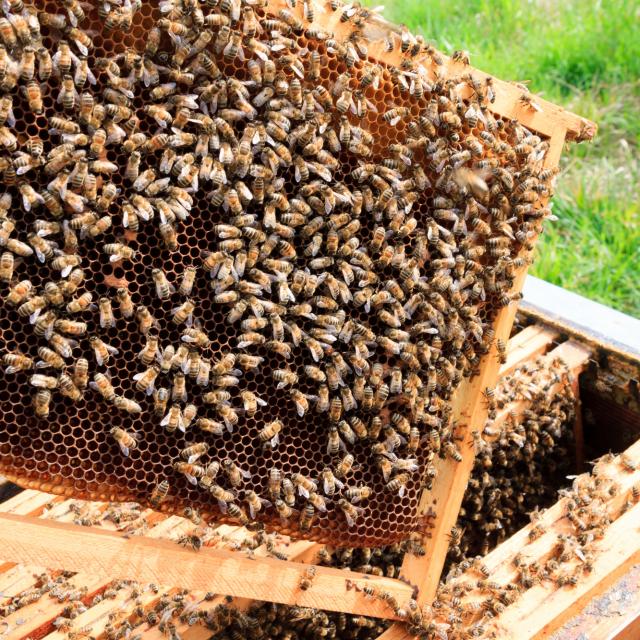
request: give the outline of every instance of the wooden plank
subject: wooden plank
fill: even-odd
[[[471,433],[485,423],[487,415],[487,407],[482,394],[487,387],[494,387],[498,376],[499,364],[494,343],[482,362],[480,374],[469,380],[464,380],[457,391],[454,400],[453,419],[460,427],[457,433],[460,437],[458,445],[462,459],[460,463],[450,458],[438,459],[436,463],[437,475],[432,491],[423,491],[418,509],[421,514],[433,509],[436,515],[430,535],[424,542],[426,553],[423,557],[406,554],[401,569],[401,577],[418,588],[418,603],[423,604],[429,602],[434,598],[448,549],[450,530],[455,524],[474,462],[475,454]],[[496,339],[507,340],[515,317],[516,305],[512,304],[499,310],[495,323]],[[527,272],[523,269],[516,278],[513,289],[519,292]]]
[[[517,120],[529,129],[550,138],[559,130],[566,131],[571,139],[586,140],[593,138],[598,127],[593,123],[537,96],[535,100],[540,110],[533,109],[523,104],[520,99],[525,91],[514,83],[506,82],[493,78],[495,101],[487,106],[491,111],[499,116]],[[400,50],[399,27],[379,17],[365,26],[362,35],[367,44],[368,57],[387,65],[400,67],[405,56]],[[309,4],[315,6],[315,16],[313,24],[332,34],[336,39],[343,40],[349,37],[354,28],[351,22],[341,22],[342,11],[332,11],[324,0],[312,0]],[[460,77],[465,74],[471,74],[483,83],[489,75],[472,67],[454,61],[446,55],[442,55],[443,63],[436,68],[444,78],[453,76]],[[267,9],[276,15],[280,9],[286,9],[300,18],[305,26],[310,24],[304,17],[303,2],[294,7],[285,0],[269,0]],[[428,77],[433,80],[435,65],[426,53],[421,60],[417,60],[424,68]],[[390,36],[397,44],[392,52],[386,51],[385,38]],[[471,95],[471,88],[461,88],[460,92],[463,98]]]
[[[558,332],[552,329],[543,326],[535,325],[531,325],[523,330],[509,341],[507,349],[507,360],[505,364],[500,367],[498,374],[500,378],[510,374],[519,366],[525,362],[537,356],[546,352],[554,341],[558,338]],[[516,345],[511,343],[518,339]],[[523,339],[521,334],[526,334]]]
[[[418,508],[419,515],[432,511],[436,514],[430,531],[424,533],[429,536],[423,541],[427,553],[422,557],[406,554],[401,569],[401,577],[418,588],[417,600],[421,604],[431,602],[435,595],[448,550],[450,529],[455,525],[475,458],[475,451],[471,434],[480,430],[487,417],[487,407],[482,394],[487,387],[495,387],[498,377],[499,369],[495,341],[489,352],[482,360],[479,374],[472,379],[463,381],[456,392],[453,402],[453,420],[460,428],[456,434],[462,461],[458,462],[449,458],[436,460],[437,475],[432,491],[423,491]],[[549,143],[549,147],[544,162],[545,167],[557,167],[566,135],[566,128],[556,122]],[[495,339],[508,340],[517,309],[514,303],[499,310],[494,321]],[[518,292],[522,290],[527,271],[526,265],[517,274],[514,280],[513,291]]]
[[[104,599],[73,619],[72,626],[69,631],[54,631],[46,636],[46,640],[69,640],[68,632],[85,628],[92,638],[100,639],[105,632],[105,628],[115,614],[117,622],[127,618],[127,607],[135,607],[135,600],[132,596],[132,586],[125,586],[117,592],[114,598]],[[161,595],[147,591],[140,595],[142,599],[146,596],[143,603],[149,600],[157,601]]]
[[[640,505],[639,503],[608,526],[604,536],[597,544],[598,552],[595,557],[593,571],[582,577],[576,586],[572,588],[558,589],[555,584],[541,583],[524,592],[515,605],[508,607],[500,616],[495,625],[499,637],[507,639],[522,640],[548,638],[549,634],[589,601],[596,594],[612,583],[635,563],[640,562],[640,545],[628,543],[637,538],[640,527]]]
[[[109,531],[35,519],[11,514],[0,514],[0,554],[3,560],[13,561],[17,559],[26,563],[117,578],[132,579],[143,583],[152,582],[180,587],[190,590],[211,591],[248,598],[384,618],[394,618],[395,614],[382,602],[368,598],[349,584],[368,585],[390,593],[401,603],[412,597],[413,588],[402,581],[318,566],[313,588],[303,592],[298,587],[306,568],[302,564],[266,558],[247,558],[233,552],[207,548],[197,553],[181,548],[171,542],[137,536],[127,539]]]
[[[15,596],[36,584],[36,576],[46,570],[43,566],[26,566],[23,564],[16,564],[14,567],[0,575],[0,605],[6,604]]]
[[[25,490],[0,505],[0,512],[13,513],[23,515],[40,515],[49,502],[58,502],[62,500],[60,498],[34,490]]]
[[[640,636],[640,599],[638,595],[640,591],[640,564],[636,564],[606,591],[589,602],[582,611],[569,620],[551,636],[550,640],[580,640],[586,638],[590,640],[637,640]]]
[[[583,472],[585,463],[585,450],[582,407],[579,382],[577,375],[572,384],[572,390],[574,398],[574,408],[575,414],[573,422],[573,427],[576,456],[576,468],[579,474]]]
[[[5,628],[5,635],[1,637],[5,640],[19,640],[38,637],[47,633],[53,628],[53,622],[68,605],[67,601],[61,602],[45,594],[37,601],[25,606],[4,618]],[[87,597],[91,598],[105,587],[104,581],[92,577],[82,572],[72,577],[67,581],[70,589],[87,588]]]
[[[521,302],[521,311],[528,316],[553,325],[563,332],[578,336],[586,342],[597,344],[605,350],[617,353],[635,362],[640,358],[640,319],[627,315],[607,306],[560,287],[529,275],[523,289],[524,298]]]

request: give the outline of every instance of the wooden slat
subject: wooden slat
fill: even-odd
[[[247,558],[232,552],[207,548],[197,553],[181,548],[169,541],[151,539],[138,536],[126,539],[112,532],[0,513],[0,555],[1,559],[76,571],[82,570],[94,575],[171,585],[191,590],[210,591],[249,598],[377,617],[394,618],[395,614],[382,602],[368,598],[357,589],[348,588],[347,580],[362,585],[367,584],[388,592],[402,603],[412,596],[412,587],[400,581],[318,566],[313,588],[303,592],[298,587],[305,570],[305,565],[266,558]]]
[[[68,606],[68,602],[62,602],[45,595],[37,601],[21,608],[4,618],[6,636],[1,636],[9,640],[19,640],[38,637],[47,633],[53,628],[53,622],[62,612],[64,608]],[[86,588],[89,599],[104,588],[104,580],[100,580],[83,573],[78,573],[67,581],[71,589],[77,589]]]
[[[510,339],[507,348],[507,362],[499,368],[499,375],[501,378],[511,373],[524,362],[533,358],[547,351],[550,346],[559,335],[557,331],[543,326],[535,325],[528,326]]]
[[[550,138],[558,131],[567,132],[570,138],[584,140],[593,138],[598,127],[593,123],[537,96],[534,101],[541,107],[539,111],[523,105],[520,101],[524,91],[514,84],[494,78],[493,83],[496,99],[487,106],[492,112],[502,117],[517,120],[529,129]],[[378,17],[375,22],[364,27],[363,37],[367,41],[368,57],[390,66],[400,66],[405,55],[400,52],[398,27]],[[310,4],[315,6],[315,24],[331,34],[337,39],[346,39],[354,29],[352,22],[341,22],[342,11],[331,11],[322,0],[311,0]],[[460,76],[470,73],[481,81],[485,80],[489,75],[472,67],[453,61],[449,56],[441,55],[445,64],[438,66],[438,71],[443,77]],[[304,18],[303,2],[294,7],[285,0],[269,0],[267,9],[275,14],[282,9],[286,9],[301,19],[305,25],[309,24]],[[434,65],[426,54],[421,63],[430,79],[434,78]],[[384,38],[389,35],[397,41],[394,50],[390,53],[385,50]],[[469,88],[467,96],[463,88],[460,93],[464,98],[471,94]]]
[[[577,386],[577,378],[579,374],[586,365],[591,355],[591,351],[579,343],[572,341],[566,341],[547,354],[544,359],[547,364],[555,358],[561,358],[575,378],[575,382],[572,386],[574,393]],[[508,421],[511,415],[518,416],[531,407],[531,401],[525,398],[519,398],[508,403],[498,412],[492,424],[492,434],[483,433],[483,440],[490,441],[500,437],[500,430]],[[549,397],[560,391],[565,383],[558,382],[553,384],[546,390]]]
[[[563,521],[567,522],[565,516],[567,499],[563,498],[543,513],[538,521],[547,532],[530,544],[528,535],[532,525],[525,527],[506,540],[484,558],[483,562],[497,579],[505,584],[515,577],[515,568],[512,564],[512,560],[515,555],[527,547],[525,555],[534,558],[544,557],[544,553],[550,553],[556,543],[556,536],[555,527],[561,526]],[[619,492],[607,502],[608,509],[614,510],[619,509],[626,500],[634,485],[640,482],[640,440],[625,452],[639,467],[634,473],[620,473],[620,465],[615,461],[606,464],[600,463],[605,471],[610,474],[615,474],[619,485]]]
[[[583,640],[587,638],[591,640],[638,640],[640,636],[640,599],[638,595],[640,591],[640,564],[636,564],[608,589],[589,602],[580,613],[570,619],[552,635],[551,640]]]
[[[46,570],[43,566],[26,566],[17,563],[14,567],[0,575],[0,606],[5,604],[15,596],[36,584],[36,576]]]
[[[63,499],[39,491],[31,490],[25,490],[8,500],[0,504],[0,512],[12,513],[22,515],[30,515],[35,516],[41,514],[45,507],[50,502],[59,502]]]
[[[474,462],[475,454],[471,433],[486,421],[487,407],[482,395],[486,387],[494,387],[497,380],[499,365],[494,344],[482,363],[480,374],[469,380],[463,381],[456,393],[454,401],[453,419],[461,427],[457,432],[460,437],[458,444],[462,459],[460,463],[450,458],[438,459],[436,463],[437,475],[432,491],[423,491],[418,509],[421,514],[433,509],[436,515],[430,535],[424,542],[426,553],[423,557],[407,554],[401,567],[401,577],[418,588],[418,600],[420,604],[428,603],[434,598],[448,549],[450,531],[457,520],[460,507]],[[497,339],[507,340],[515,317],[516,305],[509,305],[498,312],[494,325]],[[516,291],[520,289],[527,273],[523,269],[517,277],[513,287]]]
[[[634,564],[640,561],[640,545],[631,543],[635,538],[637,542],[640,529],[640,503],[619,518],[608,527],[604,536],[597,545],[599,551],[595,557],[593,570],[589,574],[582,576],[576,587],[559,589],[553,584],[542,583],[528,590],[521,596],[516,605],[509,606],[500,617],[496,625],[498,636],[505,639],[522,640],[548,638],[549,634],[577,611],[596,594],[601,592]]]
[[[449,458],[436,460],[437,475],[432,491],[423,491],[418,508],[419,515],[432,511],[436,513],[432,528],[428,533],[429,537],[423,542],[427,552],[424,557],[406,554],[401,570],[401,577],[418,588],[418,601],[422,604],[430,601],[434,598],[449,546],[448,536],[457,519],[470,474],[473,468],[475,453],[471,435],[475,431],[479,431],[487,416],[487,407],[481,393],[488,387],[495,387],[499,372],[499,365],[496,355],[495,341],[489,352],[482,360],[479,374],[472,379],[463,381],[456,392],[453,402],[453,420],[460,428],[457,433],[462,461],[457,462]],[[516,305],[512,304],[499,310],[493,324],[496,339],[508,340],[517,309]],[[557,166],[565,139],[566,129],[558,125],[552,135],[544,163],[547,168]],[[525,266],[519,271],[514,280],[513,291],[520,292],[528,271]]]

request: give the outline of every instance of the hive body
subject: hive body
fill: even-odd
[[[366,12],[336,5],[317,8],[313,28],[301,19],[304,8],[265,7],[239,3],[141,3],[132,14],[130,31],[119,9],[92,10],[78,26],[95,34],[86,58],[98,81],[77,90],[92,93],[96,102],[120,99],[129,111],[121,119],[114,101],[101,125],[123,127],[125,138],[92,152],[97,126],[81,124],[88,143],[75,142],[97,177],[97,196],[74,209],[68,200],[59,219],[37,203],[26,212],[18,187],[24,180],[40,193],[57,174],[38,167],[16,177],[12,171],[31,137],[42,137],[45,157],[62,142],[59,134],[50,132],[52,117],[81,118],[70,87],[56,103],[65,79],[55,75],[42,84],[43,113],[32,113],[24,91],[11,88],[18,151],[6,147],[4,182],[13,198],[14,237],[24,242],[38,218],[62,223],[95,208],[108,179],[120,190],[104,213],[111,218],[109,229],[79,230],[78,256],[86,277],[74,296],[87,292],[112,301],[115,325],[101,326],[99,309],[57,316],[87,323],[87,331],[63,366],[70,376],[80,355],[89,360],[89,377],[109,371],[115,394],[140,404],[143,413],[130,415],[89,387],[77,402],[53,390],[48,418],[34,416],[32,370],[6,375],[0,394],[0,472],[26,483],[87,498],[134,500],[149,504],[158,485],[168,479],[170,488],[159,508],[178,511],[189,505],[218,520],[247,517],[246,490],[275,502],[267,486],[273,468],[289,479],[298,473],[316,482],[322,495],[321,471],[337,467],[347,450],[355,457],[354,469],[343,479],[347,493],[326,496],[327,512],[317,509],[303,536],[340,545],[378,545],[399,540],[420,528],[416,511],[421,487],[430,485],[433,456],[456,456],[455,426],[450,422],[449,401],[464,375],[471,375],[492,341],[491,324],[497,309],[511,302],[510,289],[544,217],[553,172],[541,174],[547,143],[517,124],[491,115],[492,86],[462,74],[454,79],[436,53],[406,34],[394,34]],[[134,306],[144,305],[159,323],[151,329],[161,347],[182,345],[189,320],[176,324],[175,308],[193,302],[193,318],[210,341],[196,351],[215,366],[228,354],[236,355],[228,372],[238,381],[212,377],[206,389],[187,375],[186,398],[175,392],[181,416],[193,402],[200,416],[224,423],[230,405],[239,416],[232,433],[210,434],[192,424],[182,432],[152,415],[152,402],[133,380],[148,368],[137,358],[147,340],[136,318],[126,318],[119,307],[116,290],[127,289]],[[10,287],[28,278],[32,285],[31,300],[62,275],[52,267],[61,254],[41,263],[32,255],[16,262],[11,282],[3,282],[0,317],[5,354],[21,352],[36,360],[47,337],[36,336],[27,316],[6,301]],[[152,196],[124,176],[132,151],[122,147],[136,133],[148,139],[166,132],[174,142],[144,147],[139,169],[187,190],[193,201],[189,214],[172,222],[176,246],[162,231],[161,201],[170,199],[165,189]],[[224,515],[210,492],[173,468],[186,446],[205,442],[209,447],[198,466],[230,459],[251,477],[235,479],[219,472],[216,483],[237,495]],[[211,254],[223,250],[237,268],[241,253],[257,245],[257,263],[270,284],[233,274],[225,290]],[[266,142],[253,135],[250,164],[272,167],[263,203],[254,173],[238,169],[241,139],[248,125],[270,125]],[[54,55],[64,36],[78,56],[66,3],[48,2],[46,14],[65,16],[66,28],[41,25],[42,45]],[[271,527],[295,534],[308,507],[303,485],[287,518],[266,506],[256,515]],[[340,364],[338,353],[348,365],[341,382],[326,381],[337,412],[318,410],[320,384],[305,374],[304,366],[319,366],[329,377]],[[160,268],[177,290],[186,268],[197,267],[192,293],[158,291],[152,272]],[[162,172],[161,161],[168,145],[179,155],[194,153],[194,172]],[[123,222],[123,213],[141,192],[152,202],[154,219]],[[206,156],[226,167],[226,179],[241,194],[238,204],[223,183],[199,173]],[[357,378],[363,378],[379,406],[368,409],[362,396],[356,408],[344,408],[346,388],[358,395]],[[396,68],[366,56],[366,38],[388,41]],[[241,346],[242,321],[258,317],[258,333],[271,344]],[[249,59],[265,69],[266,58],[275,60],[276,78],[252,85]],[[179,75],[205,50],[220,71],[196,71],[192,80]],[[289,299],[281,281],[293,288],[295,271],[320,278]],[[100,364],[87,337],[96,336],[117,350]],[[217,388],[231,393],[228,405],[206,406],[202,395]],[[298,343],[291,328],[279,339],[274,326],[277,318],[298,325],[307,337]],[[125,457],[110,432],[114,426],[140,438],[124,442],[130,453]],[[279,420],[279,445],[267,447],[261,430]],[[153,106],[167,108],[179,126],[162,128]],[[227,97],[203,99],[205,84],[221,82]],[[298,381],[278,389],[277,369],[296,373]],[[351,436],[343,419],[361,419],[368,431]],[[338,452],[327,450],[331,427],[341,427]],[[176,385],[177,370],[157,377],[156,388]],[[246,390],[265,402],[254,411],[242,403]],[[239,366],[241,353],[262,358],[256,369]],[[291,394],[292,386],[308,399],[301,417]],[[147,83],[139,65],[160,68],[158,80]],[[270,120],[257,94],[273,90]],[[175,81],[178,88],[154,98],[158,84]],[[248,303],[236,320],[228,317],[239,299]],[[100,173],[94,161],[115,163],[117,170]],[[186,120],[179,112],[178,95],[188,95]],[[251,13],[265,25],[262,33],[247,25]],[[351,320],[356,339],[338,335]],[[7,50],[19,58],[25,46],[18,41]],[[122,245],[134,253],[112,262]],[[202,135],[209,136],[204,155],[196,147]],[[372,434],[374,417],[381,419],[383,432]],[[339,259],[346,263],[355,280],[349,283]],[[309,210],[296,211],[295,200],[306,200]],[[158,52],[149,49],[159,26]],[[372,494],[355,503],[363,486]],[[202,33],[211,33],[211,42],[200,45]],[[237,34],[245,61],[233,46]],[[62,233],[48,237],[63,247]],[[251,192],[243,201],[241,179]],[[396,465],[385,479],[380,469]],[[230,23],[229,40],[219,34]]]

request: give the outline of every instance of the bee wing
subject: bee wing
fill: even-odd
[[[40,314],[42,310],[40,309],[39,309],[29,316],[29,319],[31,324],[35,324],[36,321]]]
[[[351,527],[355,525],[355,521],[351,515],[348,511],[343,509],[343,513],[346,519],[348,526]]]
[[[217,500],[221,513],[226,514],[227,512],[227,503],[224,501],[220,499]]]
[[[268,500],[263,498],[259,498],[260,501],[263,506],[263,507],[267,508],[272,506],[272,503]]]
[[[184,475],[191,484],[196,485],[197,485],[197,480],[194,476],[185,473]]]
[[[298,485],[298,491],[300,495],[301,495],[307,499],[309,498],[309,491],[301,485]]]
[[[73,39],[73,41],[76,46],[80,52],[83,56],[87,56],[89,52],[87,47],[80,41],[77,39]],[[80,62],[78,58],[73,53],[72,55],[72,59],[77,66],[79,66]]]
[[[113,355],[118,355],[119,352],[118,349],[110,345],[106,345],[105,343],[106,350]]]
[[[249,503],[247,503],[249,507],[249,512],[251,519],[255,519],[256,512],[253,504]]]
[[[342,490],[344,487],[345,486],[344,483],[336,478],[335,480],[335,484],[338,489],[338,490]]]
[[[124,456],[128,457],[129,455],[129,448],[123,444],[121,443],[119,443],[120,448]]]

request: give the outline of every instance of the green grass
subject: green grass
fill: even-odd
[[[541,241],[537,261],[532,271],[535,275],[631,314],[640,315],[640,0],[566,0],[560,3],[549,0],[394,0],[385,7],[385,16],[394,22],[405,24],[446,52],[464,48],[471,53],[472,64],[505,80],[527,81],[532,91],[598,123],[599,131],[594,142],[571,146],[566,152],[554,202],[554,212],[561,219],[549,226]]]

